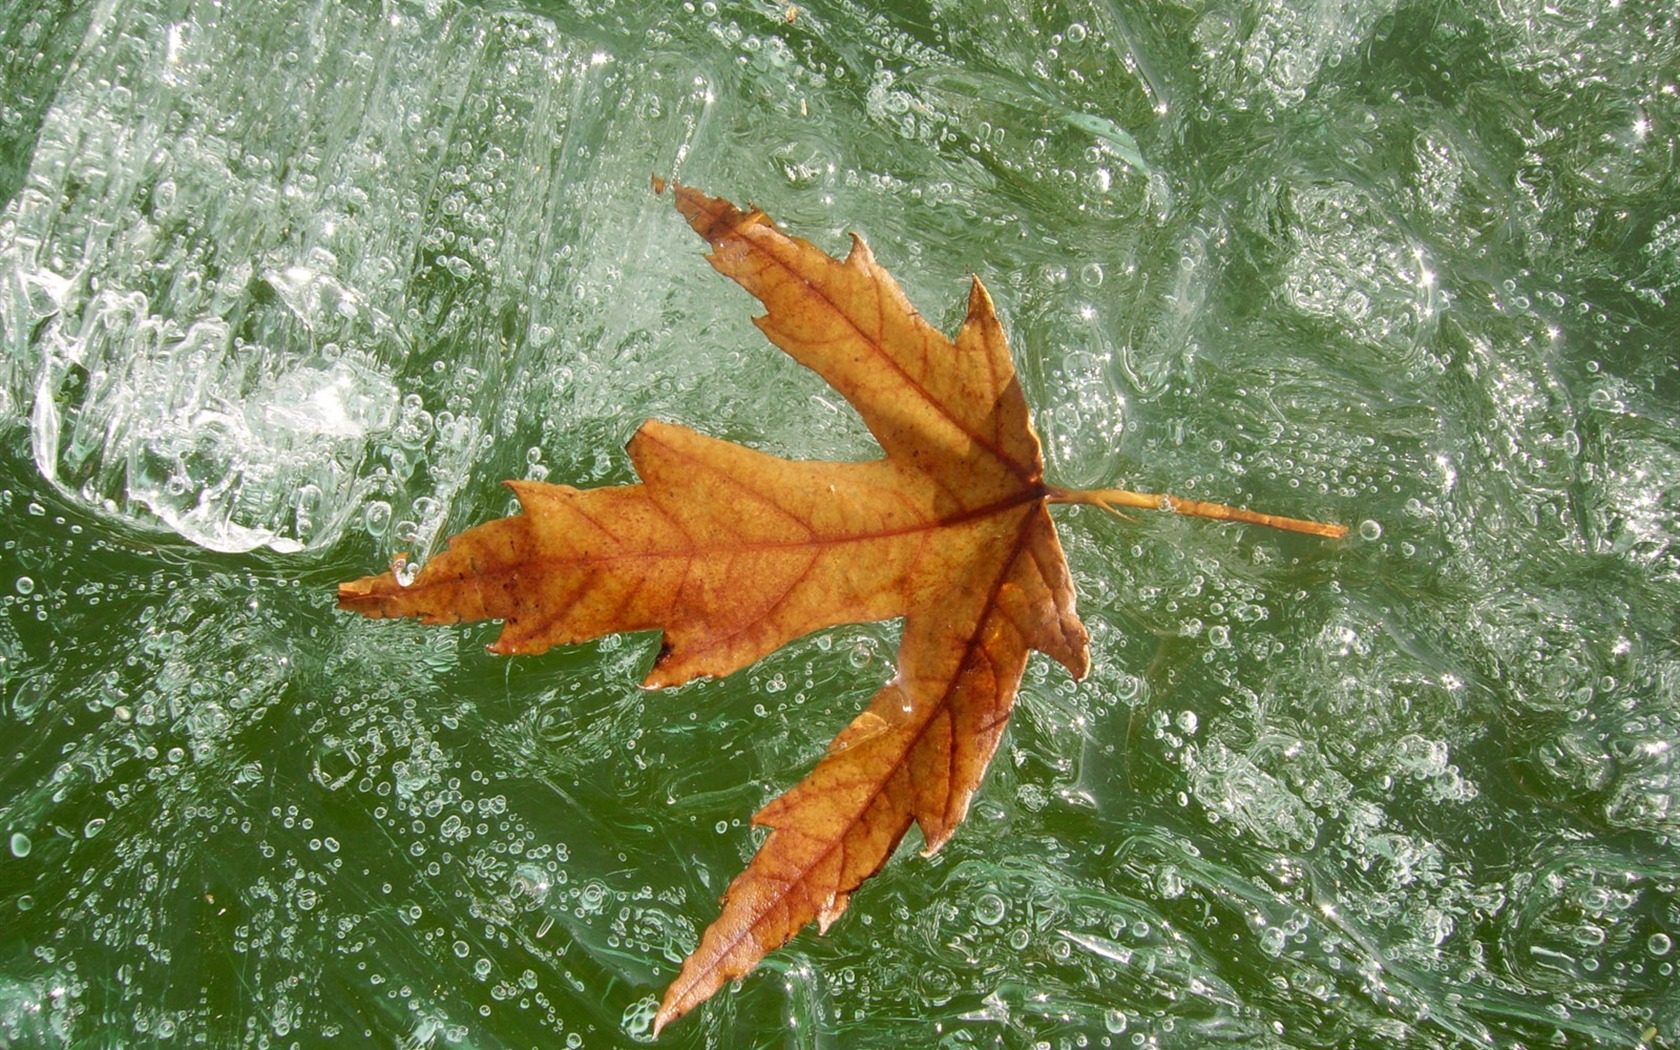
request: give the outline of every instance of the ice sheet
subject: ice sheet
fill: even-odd
[[[550,2],[523,4],[16,0],[0,20],[0,955],[0,1045],[623,1046],[646,1040],[653,1003],[755,842],[749,815],[798,778],[891,670],[895,624],[846,626],[801,640],[732,679],[650,694],[635,688],[657,643],[639,635],[508,661],[481,651],[495,629],[367,622],[332,611],[333,583],[434,552],[450,532],[511,510],[504,477],[593,485],[628,480],[623,444],[643,418],[662,417],[783,455],[851,459],[876,453],[844,403],[763,341],[750,300],[705,265],[702,246],[647,183],[657,173],[764,206],[786,227],[836,251],[858,230],[931,321],[955,328],[974,274],[997,301],[1057,484],[1128,486],[1347,522],[1339,545],[1181,519],[1056,512],[1094,644],[1088,681],[1033,662],[1007,737],[964,826],[936,859],[906,848],[823,939],[806,934],[661,1039],[676,1046],[1659,1046],[1680,1043],[1674,940],[1680,937],[1680,649],[1680,376],[1675,371],[1680,31],[1662,3],[1297,4]]]

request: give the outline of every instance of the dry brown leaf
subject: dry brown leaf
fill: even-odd
[[[778,230],[766,216],[677,185],[676,206],[713,249],[710,261],[766,305],[756,323],[776,345],[820,375],[854,406],[887,455],[860,464],[786,461],[667,423],[647,422],[628,444],[640,484],[587,490],[535,482],[510,482],[524,512],[466,531],[405,587],[390,573],[340,585],[339,606],[373,617],[418,616],[430,624],[501,618],[496,653],[532,653],[617,632],[661,629],[663,645],[643,685],[657,688],[736,671],[800,635],[836,624],[904,617],[897,671],[804,780],[760,811],[753,822],[772,829],[664,997],[654,1031],[690,1010],[813,920],[825,931],[916,822],[930,855],[947,841],[963,817],[1007,722],[1029,650],[1047,653],[1078,679],[1088,668],[1087,636],[1048,507],[1053,502],[1155,507],[1338,536],[1341,528],[1120,490],[1066,492],[1044,484],[1042,455],[991,299],[976,278],[965,321],[954,342],[927,324],[857,236],[844,262]]]

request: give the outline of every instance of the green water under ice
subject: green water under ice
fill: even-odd
[[[646,1041],[654,1003],[754,845],[749,814],[798,779],[892,669],[896,624],[845,626],[800,640],[733,678],[649,694],[635,688],[657,642],[637,635],[511,660],[483,652],[495,629],[364,622],[333,611],[332,586],[509,509],[505,477],[595,485],[629,478],[623,443],[644,417],[666,418],[788,457],[862,459],[873,447],[843,401],[762,340],[748,298],[704,264],[701,244],[647,184],[656,172],[768,209],[784,226],[836,252],[859,230],[930,320],[954,328],[975,273],[997,301],[1057,484],[1158,490],[1354,525],[1341,543],[1153,515],[1135,523],[1059,508],[1095,664],[1085,683],[1038,659],[968,823],[934,859],[907,845],[824,938],[808,931],[660,1040],[671,1047],[1654,1047],[1680,1044],[1680,265],[1680,16],[1660,1],[1034,0],[556,3],[8,0],[0,32],[0,1046],[614,1047]]]

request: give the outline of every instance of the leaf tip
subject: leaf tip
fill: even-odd
[[[823,906],[819,908],[816,917],[819,935],[826,935],[830,927],[838,920],[848,907],[850,899],[849,893],[838,892]]]
[[[651,667],[639,685],[641,689],[651,691],[680,686],[699,678],[708,678],[729,672],[695,658],[692,644],[685,642],[668,629],[660,635],[659,648]]]
[[[1089,673],[1091,664],[1089,651],[1088,638],[1068,639],[1073,654],[1069,660],[1061,661],[1073,680],[1078,681],[1084,680]]]
[[[709,999],[723,984],[727,978],[713,974],[708,978],[691,975],[689,971],[692,955],[677,977],[667,989],[655,1015],[652,1027],[652,1035],[656,1040],[665,1026],[685,1016],[695,1007]]]
[[[971,285],[968,310],[969,319],[995,317],[995,307],[989,292],[977,274],[971,274]]]
[[[853,244],[845,262],[867,272],[877,266],[872,251],[862,236],[854,231],[848,234]]]
[[[667,1005],[662,1004],[656,1013],[652,1026],[651,1038],[657,1040],[661,1032],[666,1025],[678,1019],[683,1015],[682,1011],[668,1009]]]
[[[532,498],[532,494],[540,491],[545,487],[549,487],[547,483],[521,479],[505,479],[500,483],[506,488],[511,491],[520,502],[522,507],[528,500]],[[450,543],[453,545],[453,538]]]

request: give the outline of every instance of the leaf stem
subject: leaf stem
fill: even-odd
[[[1337,539],[1344,537],[1348,531],[1346,526],[1285,517],[1214,503],[1186,499],[1164,494],[1141,493],[1122,489],[1069,490],[1049,487],[1048,501],[1054,503],[1091,505],[1124,518],[1121,507],[1169,511],[1184,515],[1262,525],[1278,529]]]

